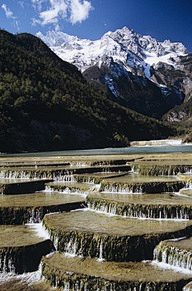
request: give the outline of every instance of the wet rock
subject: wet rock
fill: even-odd
[[[153,258],[153,250],[158,243],[162,240],[173,238],[181,237],[192,233],[192,221],[179,222],[171,221],[164,221],[129,219],[118,217],[110,217],[103,214],[95,213],[91,211],[76,211],[74,212],[51,215],[45,215],[43,222],[45,227],[50,234],[51,238],[54,242],[56,249],[62,252],[66,252],[72,255],[80,255],[84,257],[94,257],[110,261],[139,261]]]
[[[60,287],[65,290],[75,291],[76,290],[104,290],[108,291],[127,290],[141,290],[145,291],[149,290],[154,291],[181,291],[183,286],[184,286],[189,282],[191,278],[189,275],[181,274],[168,270],[165,271],[153,266],[149,263],[131,263],[129,262],[125,263],[103,262],[101,263],[93,259],[72,258],[68,258],[58,253],[43,259],[42,266],[42,275],[48,280],[52,286]]]

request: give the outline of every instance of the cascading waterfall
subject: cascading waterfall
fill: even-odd
[[[49,185],[45,185],[45,190],[43,191],[48,192],[54,192],[54,189],[50,186]]]
[[[57,178],[59,179],[54,179],[55,181],[62,182],[68,182],[72,183],[77,182],[74,176],[72,175],[64,175],[59,177]]]
[[[92,256],[93,249],[89,251],[87,249],[86,241],[86,237],[82,237],[77,235],[72,235],[74,236],[70,236],[66,243],[65,243],[63,252],[65,256],[74,257],[76,256],[81,257]],[[97,238],[97,237],[90,239],[89,243],[91,244],[91,240],[95,246],[94,253],[94,257],[97,258],[98,261],[101,262],[105,260],[104,255],[104,245],[102,237]]]
[[[170,219],[185,220],[189,220],[191,217],[191,211],[190,207],[172,206],[173,207],[165,206],[145,205],[125,204],[121,203],[102,200],[96,200],[88,198],[88,208],[92,210],[98,211],[112,215],[119,215],[125,217],[131,218],[148,219]]]
[[[103,254],[103,244],[102,237],[98,242],[97,247],[99,250],[99,256],[98,261],[100,262],[104,261]]]
[[[35,223],[30,224],[32,223],[25,224],[29,227],[32,228],[33,231],[36,232],[36,235],[41,238],[48,239],[50,239],[50,234],[41,221],[40,223],[37,223],[33,224]]]
[[[180,249],[177,247],[170,246],[163,242],[161,242],[154,250],[153,259],[158,263],[162,263],[167,264],[176,268],[179,268],[184,269],[190,271],[192,271],[192,252],[185,250]]]
[[[70,291],[70,282],[66,280],[64,280],[64,291]]]
[[[132,187],[128,185],[107,185],[103,188],[105,189],[101,192],[108,193],[112,193],[129,194],[141,194],[143,193],[142,188],[142,186],[133,185],[135,186],[133,187]]]
[[[84,281],[86,280],[77,279],[72,282],[71,282],[70,278],[69,280],[65,279],[63,281],[63,289],[64,287],[63,291],[82,291],[80,290],[86,291],[90,291],[89,287],[87,290],[88,284],[88,283]],[[56,284],[56,287],[60,287],[59,284]],[[99,291],[99,289],[97,290]]]
[[[40,223],[42,219],[40,218],[43,217],[42,213],[40,213],[42,212],[36,209],[32,209],[31,212],[30,217],[28,223]]]
[[[75,230],[76,228],[65,234],[63,230],[57,235],[54,229],[50,227],[50,233],[43,227],[40,219],[41,215],[40,211],[33,209],[30,216],[30,223],[35,224],[34,230],[39,231],[39,236],[51,239],[54,245],[50,249],[55,250],[63,251],[65,255],[71,257],[80,256],[93,258],[100,262],[111,259],[108,253],[118,255],[117,260],[123,260],[127,253],[123,250],[129,245],[124,242],[123,237],[121,242],[115,240],[109,240],[106,234],[94,232],[90,234],[82,231],[81,233]],[[142,199],[137,203],[127,204],[124,198],[119,202],[99,199],[88,200],[88,208],[113,215],[120,215],[124,217],[147,219],[169,219],[188,220],[192,218],[190,211],[190,207],[185,206],[159,205],[142,205],[143,201]],[[72,168],[69,170],[60,167],[56,168],[50,167],[44,169],[40,167],[37,169],[37,164],[35,167],[36,171],[31,168],[21,171],[10,170],[0,171],[0,178],[17,179],[43,179],[52,178],[55,182],[74,183],[78,181],[82,183],[93,184],[88,187],[84,185],[84,189],[92,189],[89,191],[99,191],[102,183],[97,185],[92,185],[103,177],[101,174],[97,176],[90,171],[86,170],[84,175],[82,170],[77,171]],[[159,249],[157,245],[154,251],[154,260],[192,271],[192,253],[178,248],[163,246]],[[139,183],[122,180],[118,183],[106,178],[103,183],[101,192],[105,192],[127,194],[139,194],[146,192],[146,188],[151,186],[155,188],[155,182],[147,183]],[[94,285],[96,291],[102,290],[105,291],[115,291],[120,289],[132,291],[149,290],[158,290],[153,283],[141,283],[141,281],[132,283],[126,282],[126,288],[119,286],[120,282],[116,283],[104,282],[102,278],[93,278],[98,286]],[[79,290],[90,291],[90,287],[91,275],[88,279],[76,277],[72,278],[72,272],[66,272],[64,281],[62,281],[63,287],[65,291]],[[1,268],[1,272],[15,272],[15,268],[13,263],[13,259],[2,253],[0,256]],[[59,188],[59,183],[54,184],[58,184],[58,188],[51,187],[51,182],[50,185],[46,185],[45,191],[51,192],[56,191],[64,193],[74,193],[74,188],[77,193],[81,193],[81,190],[75,189],[72,185],[64,184]],[[75,167],[81,167],[86,166],[86,164],[76,162]],[[56,286],[62,283],[58,276],[55,278]],[[105,168],[101,171],[108,173],[110,169]],[[192,188],[191,180],[187,185],[188,188]],[[134,252],[136,245],[134,240],[133,245]],[[116,244],[121,246],[117,247],[117,251],[112,251],[116,248]],[[59,248],[64,243],[64,250]],[[170,189],[174,191],[174,187],[170,186]],[[94,196],[100,197],[97,192]],[[117,258],[114,256],[113,261]]]
[[[117,212],[116,205],[111,204],[113,203],[108,203],[98,204],[94,201],[89,201],[88,204],[88,209],[98,211],[100,212],[109,214],[114,215],[118,215]],[[122,215],[125,216],[127,215]]]
[[[54,171],[40,171],[38,172],[33,170],[29,170],[25,171],[25,170],[20,171],[10,170],[3,170],[5,171],[0,171],[0,179],[52,179],[56,181],[72,182],[76,182],[76,180],[73,175],[73,171],[60,170]]]
[[[192,168],[190,168],[184,173],[190,175],[192,174]]]
[[[29,283],[30,285],[34,283],[36,283],[40,281],[42,277],[42,268],[40,263],[39,268],[37,271],[21,274],[20,275],[16,274],[15,273],[13,269],[12,272],[6,273],[0,273],[0,286],[2,281],[2,283],[8,282],[15,279],[16,280],[21,280],[21,281]]]
[[[0,171],[0,178],[3,179],[30,179],[31,177],[30,173],[29,172],[21,171],[16,171],[9,170],[5,171]]]
[[[137,281],[133,282],[111,282],[107,280],[100,279],[99,277],[91,278],[90,277],[90,276],[83,278],[79,278],[81,277],[74,275],[74,277],[72,272],[68,272],[64,275],[69,278],[63,278],[62,283],[62,287],[64,291],[88,291],[92,290],[99,291],[101,290],[106,291],[115,291],[120,290],[135,291],[139,291],[143,290],[147,291],[168,290],[176,290],[173,286],[169,286],[165,283],[141,282]],[[60,288],[61,286],[59,283],[59,277],[58,275],[58,279],[57,276],[54,279],[54,286]]]
[[[68,243],[66,243],[65,248],[65,255],[72,257],[75,257],[77,254],[77,237],[75,236],[76,237],[71,237]]]
[[[72,189],[68,187],[64,188],[66,189],[58,189],[59,194],[60,193],[67,194],[84,194],[84,191],[82,191],[78,189],[72,188]]]
[[[46,184],[44,192],[45,191],[46,192],[56,192],[66,194],[74,194],[85,195],[85,190],[82,190],[74,186],[69,186],[61,187],[60,185],[56,186],[58,185],[47,185]]]
[[[71,162],[70,160],[70,166],[73,167],[77,167],[81,168],[82,167],[86,167],[90,165],[84,162],[78,161],[73,161]]]
[[[192,181],[191,180],[187,182],[186,183],[186,187],[184,188],[191,189],[192,189]]]
[[[76,182],[76,180],[73,174],[73,171],[68,171],[64,170],[66,171],[61,171],[53,172],[52,177],[54,181],[63,182]]]
[[[0,255],[0,272],[4,274],[9,273],[15,274],[14,258],[9,256],[9,254],[7,253],[1,252]]]
[[[82,183],[93,184],[95,183],[95,178],[93,177],[84,177]]]

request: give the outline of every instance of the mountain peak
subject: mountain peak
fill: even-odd
[[[122,38],[126,38],[136,34],[136,32],[132,29],[127,28],[129,27],[124,26],[123,28],[119,29],[115,30],[117,31],[112,32],[113,35],[118,35],[122,37]]]
[[[80,39],[76,36],[71,36],[63,32],[49,31],[45,36],[40,32],[37,34],[58,56],[64,60],[74,64],[83,72],[88,68],[94,65],[101,66],[102,58],[105,55],[113,59],[113,61],[122,65],[122,64],[128,72],[134,72],[140,70],[139,74],[144,75],[148,78],[150,78],[150,67],[155,67],[160,62],[175,66],[178,57],[186,55],[188,52],[186,48],[182,43],[172,42],[167,40],[160,42],[148,35],[140,35],[133,30],[125,26],[124,27],[113,32],[110,31],[106,33],[98,40],[93,41],[86,39]]]
[[[35,35],[38,37],[42,39],[47,45],[51,47],[54,46],[60,46],[65,42],[71,42],[79,40],[77,36],[73,36],[69,35],[66,33],[60,31],[56,31],[52,30],[47,32],[46,35],[43,35],[40,31]]]

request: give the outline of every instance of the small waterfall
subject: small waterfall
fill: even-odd
[[[91,184],[98,184],[96,183],[95,183],[97,179],[96,177],[87,175],[86,174],[84,175],[80,174],[75,176],[76,180],[76,182],[80,183]]]
[[[127,184],[123,185],[119,185],[121,184],[115,185],[111,185],[109,184],[104,186],[104,189],[102,189],[102,192],[107,193],[111,193],[128,194],[142,194],[143,192],[142,186],[140,185],[125,185]]]
[[[102,237],[94,236],[87,236],[87,234],[78,235],[78,233],[75,233],[77,234],[67,236],[64,245],[60,246],[62,250],[58,249],[63,252],[65,256],[72,257],[77,257],[75,256],[82,257],[89,257],[96,258],[99,262],[103,262],[105,260],[104,255],[104,241]]]
[[[75,257],[77,254],[77,238],[76,236],[74,237],[70,237],[69,243],[68,241],[65,245],[65,254],[66,256]]]
[[[52,177],[54,181],[65,182],[76,182],[76,180],[73,174],[73,171],[70,171],[63,170],[59,171],[53,172]]]
[[[25,171],[19,171],[7,170],[3,170],[5,171],[0,171],[0,178],[3,179],[30,179],[31,177],[30,173]]]
[[[88,208],[90,209],[112,215],[119,215],[125,217],[131,218],[148,219],[161,219],[159,220],[166,219],[188,220],[191,219],[190,208],[186,207],[183,208],[179,206],[175,206],[171,207],[167,206],[151,205],[127,204],[119,202],[108,201],[100,199],[96,199],[89,197],[87,198]]]
[[[0,179],[52,179],[56,181],[72,182],[76,182],[76,179],[74,178],[73,171],[60,170],[52,171],[47,170],[47,171],[44,170],[42,171],[35,169],[36,170],[32,169],[34,170],[29,170],[25,171],[25,170],[20,171],[10,170],[1,170],[0,173]]]
[[[55,180],[53,181],[64,182],[68,182],[72,183],[77,182],[76,177],[75,179],[74,175],[70,174],[66,174],[58,176],[56,175],[53,179]]]
[[[116,205],[113,205],[113,203],[97,203],[97,201],[88,201],[88,209],[98,211],[104,213],[106,213],[112,215],[117,215],[117,210]]]
[[[70,291],[71,290],[70,287],[70,282],[66,280],[64,280],[64,289],[62,290],[66,291]]]
[[[106,212],[112,215],[116,215],[117,213],[117,206],[112,204],[108,204],[108,207],[107,212],[105,209],[105,213]]]
[[[4,171],[0,171],[0,178],[5,179],[19,179],[23,180],[34,179],[45,179],[52,178],[51,175],[51,173],[47,172],[38,172],[33,170],[29,170],[25,171],[26,170],[21,171],[5,170]]]
[[[185,188],[190,189],[192,189],[192,181],[190,179],[187,183],[186,181],[186,185]]]
[[[29,227],[32,228],[35,233],[36,231],[36,235],[41,238],[46,239],[50,239],[50,235],[48,231],[44,226],[42,222],[34,224],[33,223],[25,224]]]
[[[51,186],[47,185],[45,185],[45,189],[44,192],[54,192],[54,190]]]
[[[41,263],[37,271],[26,273],[20,275],[13,273],[15,272],[7,273],[0,273],[0,286],[2,282],[3,283],[8,282],[12,280],[20,280],[29,284],[30,285],[37,282],[40,282],[42,276],[41,267]]]
[[[14,257],[10,256],[9,253],[5,253],[1,252],[0,255],[0,272],[4,274],[9,273],[15,274],[15,268],[14,261]]]
[[[84,191],[82,191],[79,189],[67,187],[64,189],[58,189],[59,194],[60,193],[67,194],[84,194]]]
[[[30,217],[28,223],[40,223],[42,219],[43,216],[42,211],[41,211],[37,209],[32,209],[31,212]]]
[[[51,184],[53,185],[46,185],[45,188],[44,192],[51,192],[49,193],[56,192],[66,194],[73,194],[84,195],[86,196],[85,192],[87,191],[83,190],[82,190],[75,186],[71,184],[72,185],[66,186],[65,184],[65,186],[54,184],[56,185]]]
[[[63,282],[64,289],[62,290],[67,291],[82,291],[80,290],[86,291],[90,291],[89,287],[87,290],[87,287],[88,283],[84,280],[79,279],[77,278],[74,280],[73,281],[69,279],[64,279]]]
[[[116,289],[115,283],[110,283],[110,285],[106,287],[105,286],[105,291],[115,291]]]
[[[95,178],[93,177],[84,177],[83,182],[84,183],[90,184],[94,184],[95,180]]]
[[[103,254],[103,244],[102,237],[98,242],[99,256],[98,260],[96,261],[100,262],[103,262],[104,261]]]
[[[86,162],[76,161],[70,161],[70,166],[73,167],[77,167],[82,168],[80,167],[85,167],[89,166]]]
[[[175,268],[187,270],[191,272],[192,270],[192,252],[185,250],[180,249],[177,247],[171,246],[166,244],[166,242],[161,242],[154,250],[154,255],[153,259],[158,263],[163,263],[171,266]]]

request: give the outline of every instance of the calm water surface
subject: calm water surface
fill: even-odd
[[[192,153],[192,145],[168,145],[164,146],[148,146],[140,147],[142,146],[134,147],[110,148],[98,149],[74,150],[57,151],[41,152],[28,153],[16,154],[1,154],[2,157],[5,156],[49,156],[47,155],[54,156],[69,156],[74,155],[72,156],[91,155],[118,155],[139,154],[145,154],[166,153]]]

